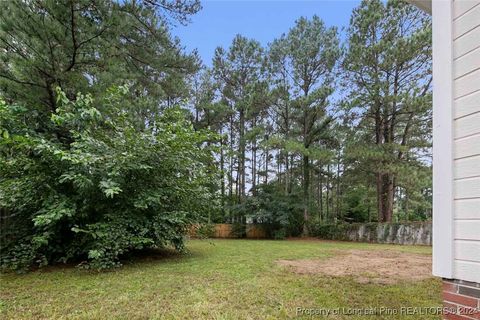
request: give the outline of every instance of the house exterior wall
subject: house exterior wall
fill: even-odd
[[[444,319],[453,320],[465,320],[480,319],[480,0],[406,0],[422,8],[431,8],[433,27],[433,141],[433,274],[443,278]],[[421,6],[417,2],[425,2]]]
[[[467,320],[480,319],[480,284],[461,280],[444,280],[442,293],[444,304],[443,318],[449,320]]]
[[[454,272],[454,160],[454,139],[453,82],[453,5],[452,0],[439,1],[435,0],[432,4],[433,46],[433,274],[440,277],[452,279]]]
[[[480,0],[434,0],[432,4],[433,22],[434,129],[434,178],[433,189],[434,193],[433,238],[433,274],[448,279],[455,279],[480,283]]]
[[[453,115],[453,204],[454,211],[453,218],[454,227],[453,232],[453,278],[480,283],[480,0],[454,0],[452,6],[452,47]]]

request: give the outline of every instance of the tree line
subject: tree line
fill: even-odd
[[[228,48],[217,48],[210,67],[206,67],[196,52],[186,52],[179,39],[170,34],[174,23],[189,24],[189,17],[202,9],[198,0],[146,0],[124,1],[91,0],[43,1],[5,1],[0,3],[0,213],[1,223],[0,264],[4,267],[22,270],[31,266],[74,261],[84,267],[105,268],[119,265],[121,258],[136,250],[172,245],[181,251],[188,226],[200,222],[262,223],[269,226],[272,237],[308,234],[315,224],[414,219],[429,219],[431,208],[431,18],[402,1],[364,0],[353,12],[346,32],[326,25],[318,16],[300,17],[290,29],[266,46],[238,34]]]
[[[390,222],[394,220],[427,219],[431,216],[431,22],[428,16],[412,6],[400,1],[363,1],[352,13],[350,24],[343,36],[337,27],[329,27],[315,14],[311,19],[300,17],[291,29],[264,47],[256,40],[237,35],[228,48],[217,47],[211,68],[204,68],[194,80],[192,107],[196,127],[212,129],[223,137],[217,144],[222,149],[216,163],[220,170],[222,209],[216,220],[240,222],[249,218],[262,222],[283,219],[272,213],[266,217],[264,211],[282,211],[273,204],[267,209],[258,204],[266,195],[287,201],[291,198],[290,212],[302,210],[302,232],[307,235],[309,221],[328,223],[340,221],[355,222],[373,221]]]

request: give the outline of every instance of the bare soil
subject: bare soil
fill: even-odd
[[[426,279],[432,277],[431,272],[431,256],[418,254],[394,251],[380,250],[371,251],[365,250],[351,250],[340,252],[332,257],[325,259],[277,260],[277,263],[288,268],[292,271],[299,274],[318,274],[337,277],[352,276],[357,283],[393,284],[406,281],[411,282]]]

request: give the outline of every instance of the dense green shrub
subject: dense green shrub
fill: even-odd
[[[206,223],[204,224],[200,224],[196,230],[195,232],[195,236],[202,239],[211,238],[215,235],[215,225],[210,223]]]
[[[348,240],[347,235],[348,230],[353,226],[351,224],[343,223],[339,223],[335,224],[333,223],[329,224],[319,223],[310,223],[309,228],[310,236],[317,237],[322,239],[333,240]]]
[[[238,223],[233,223],[232,226],[230,234],[231,237],[238,238],[245,238],[246,236],[246,231],[247,225],[244,223],[236,222]]]
[[[57,109],[52,114],[49,130],[26,124],[30,115],[25,108],[0,102],[0,207],[8,208],[8,215],[2,218],[0,265],[5,268],[23,269],[36,265],[40,266],[56,262],[76,261],[86,266],[100,269],[119,265],[119,257],[131,250],[171,245],[182,251],[184,234],[188,226],[199,220],[203,208],[214,203],[211,188],[214,173],[211,151],[204,141],[214,138],[207,133],[194,130],[184,111],[175,107],[167,109],[143,130],[139,130],[122,104],[126,88],[121,87],[109,91],[101,101],[94,101],[90,95],[80,95],[72,102],[61,91],[57,92]]]
[[[298,236],[302,232],[303,220],[303,210],[301,198],[298,193],[294,193],[286,194],[277,183],[257,185],[254,195],[247,198],[244,205],[247,218],[251,219],[255,223],[262,224],[267,233],[267,237],[281,239],[290,236]]]
[[[287,236],[287,232],[285,228],[280,228],[282,229],[277,229],[272,232],[272,238],[278,240],[282,240],[286,238]]]

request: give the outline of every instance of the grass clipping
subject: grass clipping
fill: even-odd
[[[346,252],[340,252],[331,258],[323,259],[278,260],[276,261],[279,265],[287,267],[292,271],[298,274],[318,274],[337,277],[351,276],[357,283],[394,284],[407,281],[412,282],[427,279],[431,277],[431,257],[427,255],[409,253],[394,251],[382,251],[350,250]]]

